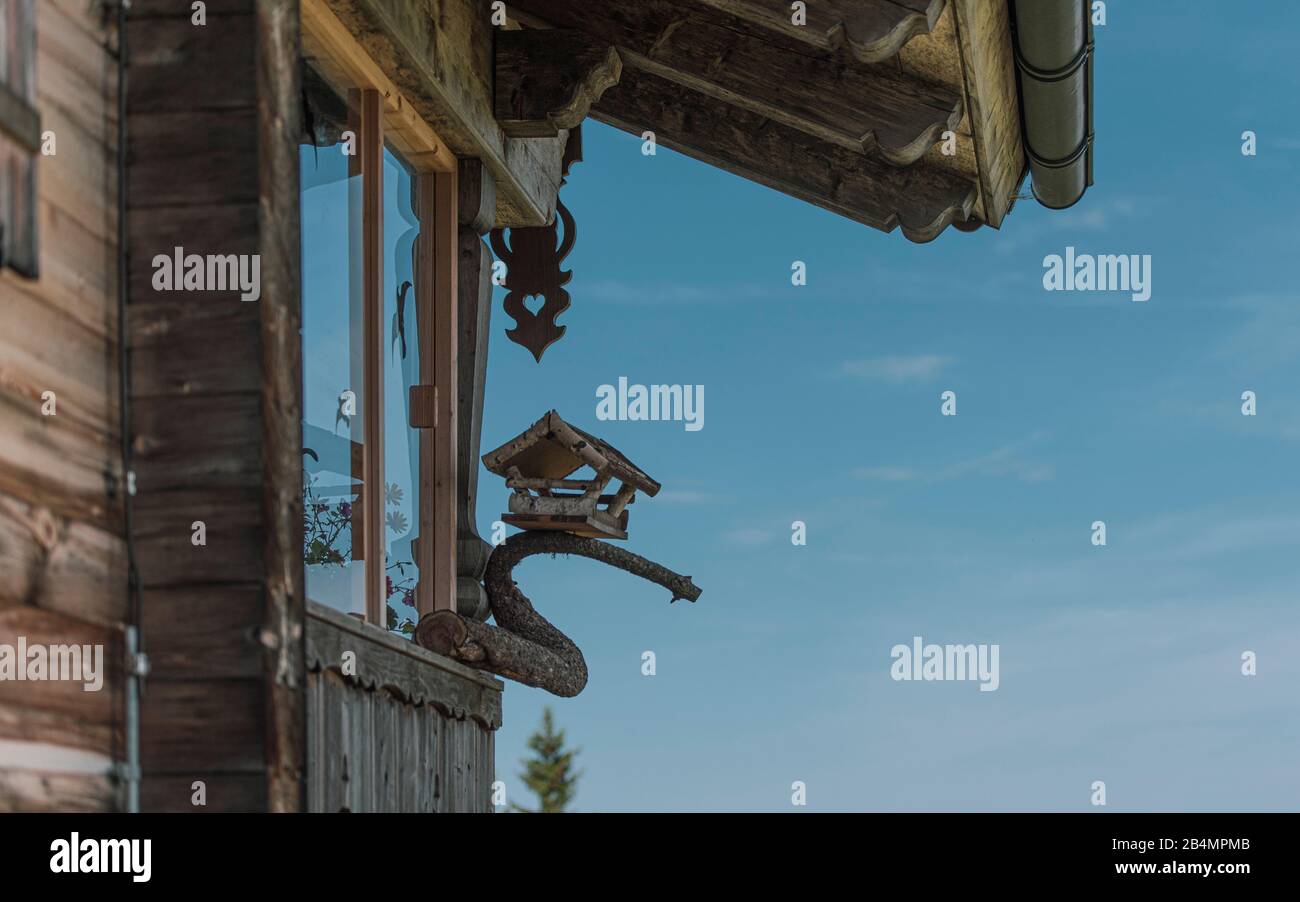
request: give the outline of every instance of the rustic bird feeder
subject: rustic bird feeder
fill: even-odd
[[[481,458],[489,471],[505,477],[507,486],[514,490],[509,501],[509,511],[501,519],[522,529],[562,531],[590,538],[627,539],[628,505],[633,502],[638,489],[653,497],[662,486],[609,444],[564,421],[553,409],[522,433]],[[594,472],[590,479],[568,478],[586,466]],[[602,494],[614,479],[620,483],[614,494]]]

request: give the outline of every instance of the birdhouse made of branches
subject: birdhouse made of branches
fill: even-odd
[[[633,503],[637,489],[649,496],[655,496],[662,486],[609,444],[564,421],[554,409],[516,437],[481,458],[489,471],[504,477],[512,493],[503,521],[526,530],[556,530],[594,538],[627,539],[628,505]],[[588,466],[594,472],[592,478],[568,478]],[[613,494],[605,493],[615,479],[619,484]]]

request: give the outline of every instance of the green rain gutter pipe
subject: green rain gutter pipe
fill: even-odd
[[[1020,86],[1024,143],[1032,177],[1033,193],[1039,202],[1052,209],[1065,209],[1078,201],[1093,182],[1093,117],[1092,113],[1093,53],[1093,33],[1088,0],[1013,0],[1015,17],[1014,34],[1015,56]]]

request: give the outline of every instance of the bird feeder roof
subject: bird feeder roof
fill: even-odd
[[[658,493],[662,486],[607,442],[565,422],[555,410],[551,410],[525,431],[481,458],[489,471],[504,477],[515,467],[522,476],[531,478],[562,479],[585,466],[590,466],[598,473],[603,472],[652,496]]]

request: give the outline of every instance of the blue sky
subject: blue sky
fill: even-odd
[[[579,223],[566,335],[538,363],[502,334],[511,321],[495,307],[483,439],[486,451],[552,409],[614,443],[666,486],[632,508],[628,547],[696,578],[702,599],[670,606],[666,591],[587,560],[532,558],[515,572],[525,593],[585,650],[590,686],[573,701],[509,683],[496,765],[514,800],[525,801],[517,763],[546,703],[582,753],[577,810],[791,810],[791,782],[807,784],[808,810],[1088,810],[1092,781],[1106,781],[1108,810],[1293,809],[1300,805],[1296,687],[1300,676],[1300,483],[1300,309],[1294,277],[1300,128],[1295,123],[1297,5],[1190,2],[1172,16],[1164,5],[1113,3],[1096,40],[1096,184],[1077,207],[1056,213],[1022,200],[999,231],[947,232],[927,246],[877,232],[664,149],[645,158],[638,139],[592,122],[563,196]],[[1142,304],[1124,294],[1044,292],[1043,258],[1070,245],[1082,253],[1151,254],[1154,294]],[[998,643],[1002,686],[987,694],[968,682],[893,682],[889,649],[917,635],[936,643]],[[704,385],[705,429],[691,433],[675,422],[597,422],[596,387],[624,376],[636,382]],[[483,472],[478,515],[484,535],[506,506],[501,480]],[[1241,156],[1242,130],[1258,132],[1258,157]],[[957,392],[958,416],[941,417],[939,394]],[[1257,392],[1259,416],[1240,415],[1242,391]],[[1242,651],[1258,654],[1258,677],[1240,675]],[[808,263],[808,285],[789,284],[793,260]],[[1107,522],[1107,547],[1090,544],[1092,521]],[[791,521],[807,522],[807,546],[791,544]],[[641,676],[642,651],[656,652],[657,675]]]

